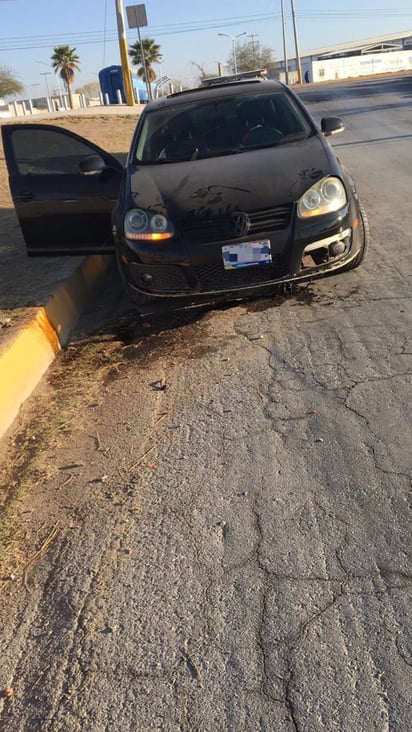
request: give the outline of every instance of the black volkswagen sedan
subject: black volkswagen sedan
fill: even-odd
[[[260,78],[215,80],[203,87],[170,95],[147,104],[137,123],[125,168],[111,155],[69,131],[47,125],[5,125],[2,131],[13,199],[30,255],[106,253],[115,251],[123,283],[137,307],[158,301],[169,307],[174,303],[229,299],[269,293],[278,284],[301,281],[358,267],[367,248],[368,226],[352,177],[336,157],[326,137],[344,128],[340,118],[323,118],[320,129],[298,97],[281,83]]]

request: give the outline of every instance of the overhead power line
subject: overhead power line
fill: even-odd
[[[48,48],[58,42],[67,42],[71,45],[90,45],[117,42],[117,31],[104,29],[100,30],[45,34],[26,36],[12,36],[0,37],[0,51],[29,50],[39,48]],[[188,33],[192,33],[221,28],[234,25],[254,24],[272,22],[277,18],[281,18],[281,12],[271,12],[266,14],[243,16],[235,16],[224,18],[196,21],[181,22],[176,24],[166,24],[148,27],[146,35],[157,37]],[[355,19],[370,18],[371,14],[375,17],[412,18],[412,11],[396,8],[379,9],[371,8],[364,8],[355,10],[347,10],[343,9],[335,10],[300,10],[298,14],[300,22],[324,18],[337,19]],[[290,12],[285,12],[286,17],[291,17]]]

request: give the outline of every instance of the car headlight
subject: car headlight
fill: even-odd
[[[304,193],[298,202],[297,214],[301,218],[307,218],[333,212],[338,210],[347,204],[347,199],[346,192],[341,180],[336,177],[326,177],[316,183]]]
[[[171,238],[174,234],[174,228],[172,223],[163,215],[158,213],[154,213],[141,209],[131,209],[125,214],[124,221],[124,233],[126,238],[132,239],[158,241]]]

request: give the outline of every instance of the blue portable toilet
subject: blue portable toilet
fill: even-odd
[[[113,65],[100,70],[98,75],[100,88],[104,98],[107,93],[110,104],[117,104],[118,100],[117,91],[120,90],[122,101],[126,103],[126,98],[123,81],[122,69],[120,65]],[[141,80],[136,71],[131,71],[131,77],[132,87],[135,92],[135,97],[137,101],[136,89],[138,90],[140,102],[144,103],[148,101],[148,95],[145,82]]]

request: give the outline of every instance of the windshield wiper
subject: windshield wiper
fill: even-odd
[[[281,144],[286,141],[286,142],[290,142],[309,138],[311,135],[311,133],[301,132],[293,132],[287,134],[283,136],[279,142]]]

